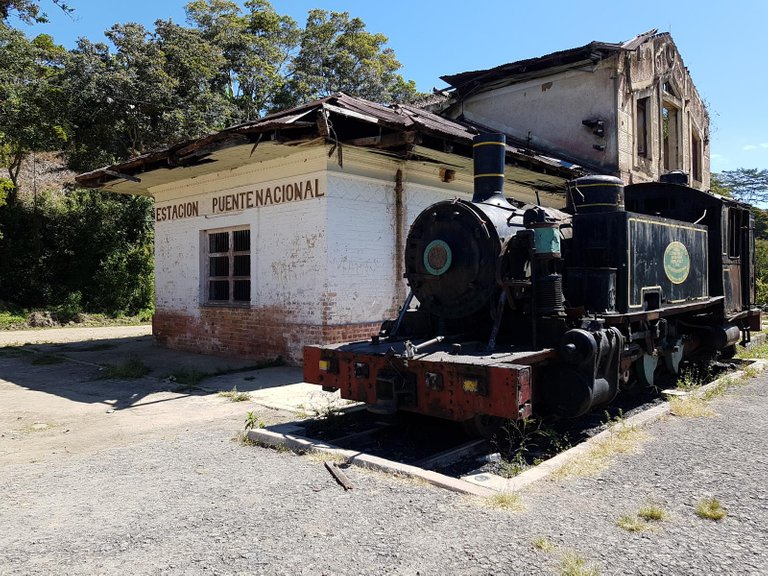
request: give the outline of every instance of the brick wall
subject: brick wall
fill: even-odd
[[[153,318],[153,332],[159,344],[170,348],[217,355],[256,359],[271,359],[281,355],[289,364],[300,365],[302,361],[303,347],[310,344],[321,344],[366,339],[379,332],[380,322],[337,325],[327,325],[293,324],[288,321],[289,313],[275,308],[259,309],[206,307],[199,310],[199,316],[193,316],[178,312],[157,312]]]

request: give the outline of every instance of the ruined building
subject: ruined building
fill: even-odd
[[[690,171],[693,186],[709,187],[708,116],[669,35],[648,33],[624,44],[592,43],[586,46],[487,70],[444,77],[455,88],[430,111],[409,105],[384,106],[341,93],[78,176],[80,185],[117,193],[148,195],[154,199],[156,308],[152,330],[158,341],[168,347],[251,358],[282,357],[299,364],[304,345],[365,338],[377,332],[383,320],[395,316],[407,293],[403,264],[404,243],[411,222],[425,207],[439,200],[473,197],[472,138],[477,133],[492,130],[507,133],[505,192],[517,201],[561,208],[565,203],[565,182],[587,173],[615,174],[627,181],[650,180],[672,169]]]
[[[652,30],[623,43],[592,42],[584,46],[482,70],[459,73],[441,77],[452,87],[446,100],[429,108],[445,117],[506,134],[509,141],[577,163],[594,173],[615,175],[628,183],[657,180],[660,174],[675,170],[688,172],[691,186],[709,190],[709,114],[670,35]]]

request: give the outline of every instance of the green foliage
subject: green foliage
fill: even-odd
[[[298,53],[289,65],[289,79],[281,95],[280,104],[284,106],[296,105],[309,100],[324,97],[340,91],[379,102],[408,101],[415,97],[417,93],[414,83],[405,80],[396,72],[401,66],[391,48],[384,48],[388,37],[368,32],[361,18],[351,18],[348,12],[332,12],[316,9],[310,11],[302,34]]]
[[[755,240],[755,265],[756,287],[756,303],[760,305],[764,305],[768,304],[768,239],[762,238]]]
[[[68,139],[68,132],[66,128],[66,111],[62,105],[61,69],[68,55],[63,48],[54,44],[53,39],[47,35],[40,35],[30,41],[24,34],[0,22],[0,165],[6,168],[14,188],[18,188],[18,176],[23,159],[32,151],[55,150],[61,148]]]
[[[13,182],[9,179],[5,178],[0,178],[0,209],[6,204],[8,198],[15,189]]]
[[[14,14],[22,21],[28,24],[35,23],[44,23],[48,21],[46,13],[42,11],[37,1],[33,0],[0,0],[0,23],[8,19],[10,15]],[[51,3],[57,6],[66,13],[70,13],[74,10],[61,0],[50,0]]]
[[[147,198],[122,196],[92,191],[77,190],[63,195],[39,194],[36,202],[23,198],[0,208],[0,222],[2,234],[0,241],[0,299],[28,308],[54,305],[59,319],[74,319],[81,311],[106,312],[114,315],[137,314],[153,306],[153,289],[151,200]]]
[[[741,201],[752,204],[768,202],[768,169],[744,168],[740,168],[712,175],[712,191],[735,198]]]

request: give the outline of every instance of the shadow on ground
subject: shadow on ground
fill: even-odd
[[[166,349],[157,345],[152,336],[142,336],[67,343],[30,344],[0,348],[0,379],[22,387],[60,396],[76,402],[109,404],[115,410],[125,409],[141,404],[164,402],[191,395],[202,395],[226,391],[255,392],[302,382],[301,368],[282,366],[265,368],[256,361],[210,356]],[[138,377],[126,377],[120,369],[128,363],[143,367],[146,373]],[[146,400],[147,396],[161,392],[176,392],[175,396]],[[109,377],[109,367],[117,367],[116,375]]]

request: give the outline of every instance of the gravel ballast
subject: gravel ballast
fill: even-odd
[[[610,466],[591,478],[549,478],[518,493],[521,510],[501,508],[489,500],[463,496],[421,483],[353,467],[344,470],[355,488],[343,491],[317,458],[240,444],[232,439],[242,424],[241,418],[191,423],[187,429],[89,453],[56,455],[38,462],[8,464],[0,468],[0,574],[333,574],[368,575],[391,574],[563,574],[566,558],[604,574],[676,575],[681,574],[768,574],[768,457],[765,445],[768,429],[768,376],[762,375],[710,402],[716,416],[699,418],[668,417],[650,424],[636,454],[617,455]],[[664,509],[667,518],[638,533],[617,527],[617,519],[652,503]],[[703,520],[694,513],[695,504],[704,497],[716,497],[728,513],[722,521]]]

